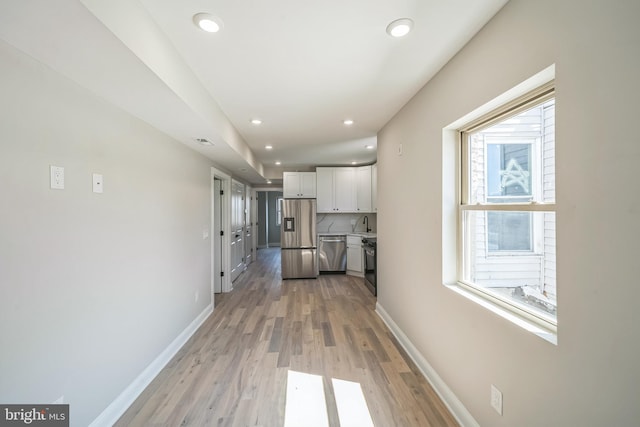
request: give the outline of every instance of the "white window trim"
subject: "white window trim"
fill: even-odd
[[[497,298],[477,285],[463,279],[470,268],[470,248],[464,246],[465,222],[465,211],[476,211],[489,212],[496,211],[529,212],[541,211],[556,212],[556,203],[544,203],[537,201],[539,195],[532,191],[533,200],[528,202],[510,203],[481,203],[469,204],[471,195],[469,169],[471,151],[469,139],[470,134],[489,127],[519,113],[541,104],[555,96],[553,82],[517,99],[513,104],[493,111],[475,123],[459,129],[461,150],[461,170],[459,214],[459,232],[460,236],[458,252],[462,258],[463,262],[459,262],[458,281],[468,287],[479,290],[480,295],[506,303],[505,307],[519,312],[523,316],[530,317],[549,329],[557,328],[557,322],[551,318],[534,312],[519,304]],[[520,256],[527,254],[535,255],[535,252],[523,252]],[[532,232],[534,239],[532,243],[534,251],[536,242]],[[532,162],[532,170],[536,169]],[[536,149],[534,144],[532,151]],[[485,193],[485,199],[489,196]]]
[[[461,216],[467,210],[487,210],[489,204],[466,205],[460,209],[462,199],[461,184],[466,177],[462,175],[461,160],[465,153],[461,152],[460,129],[472,130],[474,126],[478,128],[487,124],[486,118],[488,114],[497,110],[502,106],[507,107],[517,105],[524,97],[532,97],[534,92],[541,93],[554,87],[555,65],[551,65],[524,82],[443,128],[443,169],[442,238],[443,284],[449,289],[475,303],[482,306],[523,329],[536,335],[553,344],[557,345],[558,334],[557,323],[549,322],[525,310],[521,310],[511,305],[459,280],[462,267],[462,259],[459,255],[463,247],[462,243]],[[506,210],[542,212],[555,212],[555,204],[534,202],[528,203],[518,203],[490,206],[491,210]],[[497,117],[494,121],[500,121],[504,117]],[[541,100],[537,100],[532,104],[537,104]],[[526,110],[525,105],[521,111]]]
[[[532,163],[530,172],[532,175],[531,179],[533,185],[531,198],[535,201],[541,200],[539,188],[540,188],[536,180],[539,174],[541,175],[541,166],[537,156],[541,153],[537,146],[540,145],[539,138],[529,137],[527,141],[521,140],[509,141],[509,144],[514,144],[531,145],[532,149]],[[485,139],[484,150],[484,155],[486,160],[488,153],[488,145],[495,145],[504,144],[500,140],[506,140],[507,137],[489,136]],[[524,199],[529,196],[488,196],[488,171],[485,167],[484,173],[485,199],[493,198],[494,199],[520,198]]]
[[[282,210],[284,197],[277,197],[276,200],[276,226],[280,226],[281,225],[282,215]]]

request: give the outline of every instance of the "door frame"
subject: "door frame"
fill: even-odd
[[[231,176],[211,166],[210,187],[211,185],[211,208],[210,229],[215,231],[215,217],[216,211],[222,213],[222,222],[221,220],[223,234],[221,244],[221,266],[222,270],[225,274],[222,279],[221,289],[223,293],[232,291],[232,286],[230,278],[231,265],[230,254],[230,244],[229,237],[231,225],[230,224],[230,205],[231,183]],[[211,298],[214,305],[214,298],[215,292],[214,281],[215,275],[220,273],[215,271],[215,257],[219,255],[215,253],[214,239],[219,236],[212,236],[211,242]],[[221,182],[221,187],[224,195],[221,199],[221,209],[215,206],[214,187],[214,179],[219,179]]]
[[[284,199],[283,187],[252,187],[252,193],[255,201],[254,206],[255,207],[253,220],[254,222],[254,228],[253,232],[254,238],[253,246],[254,250],[254,256],[257,256],[258,242],[258,222],[257,199],[257,192],[279,192],[283,193],[283,197]],[[268,236],[267,234],[266,239],[266,248],[269,248]],[[265,219],[265,224],[268,220],[268,213]]]

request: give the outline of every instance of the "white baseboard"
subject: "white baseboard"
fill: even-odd
[[[376,304],[376,311],[380,317],[389,328],[392,333],[431,385],[460,425],[464,427],[481,427],[457,397],[408,338],[379,303]]]
[[[213,312],[213,305],[210,304],[183,331],[179,336],[175,338],[165,350],[145,369],[140,374],[90,425],[90,427],[100,427],[113,426],[117,421],[166,365],[175,355]]]

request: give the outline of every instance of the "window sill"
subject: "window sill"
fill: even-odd
[[[468,289],[465,285],[458,283],[452,284],[445,284],[446,287],[471,301],[478,304],[517,326],[537,336],[554,345],[557,345],[557,331],[552,330],[544,327],[540,324],[523,316],[515,310],[510,310]]]

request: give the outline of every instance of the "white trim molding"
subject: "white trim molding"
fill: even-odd
[[[385,310],[379,302],[376,305],[376,312],[383,321],[424,376],[431,385],[460,425],[464,427],[480,427],[480,426],[463,404],[437,373]]]
[[[171,360],[213,312],[213,305],[208,305],[203,312],[200,313],[169,345],[165,350],[152,361],[150,365],[146,368],[116,398],[90,425],[90,427],[100,427],[113,426],[124,413]]]

